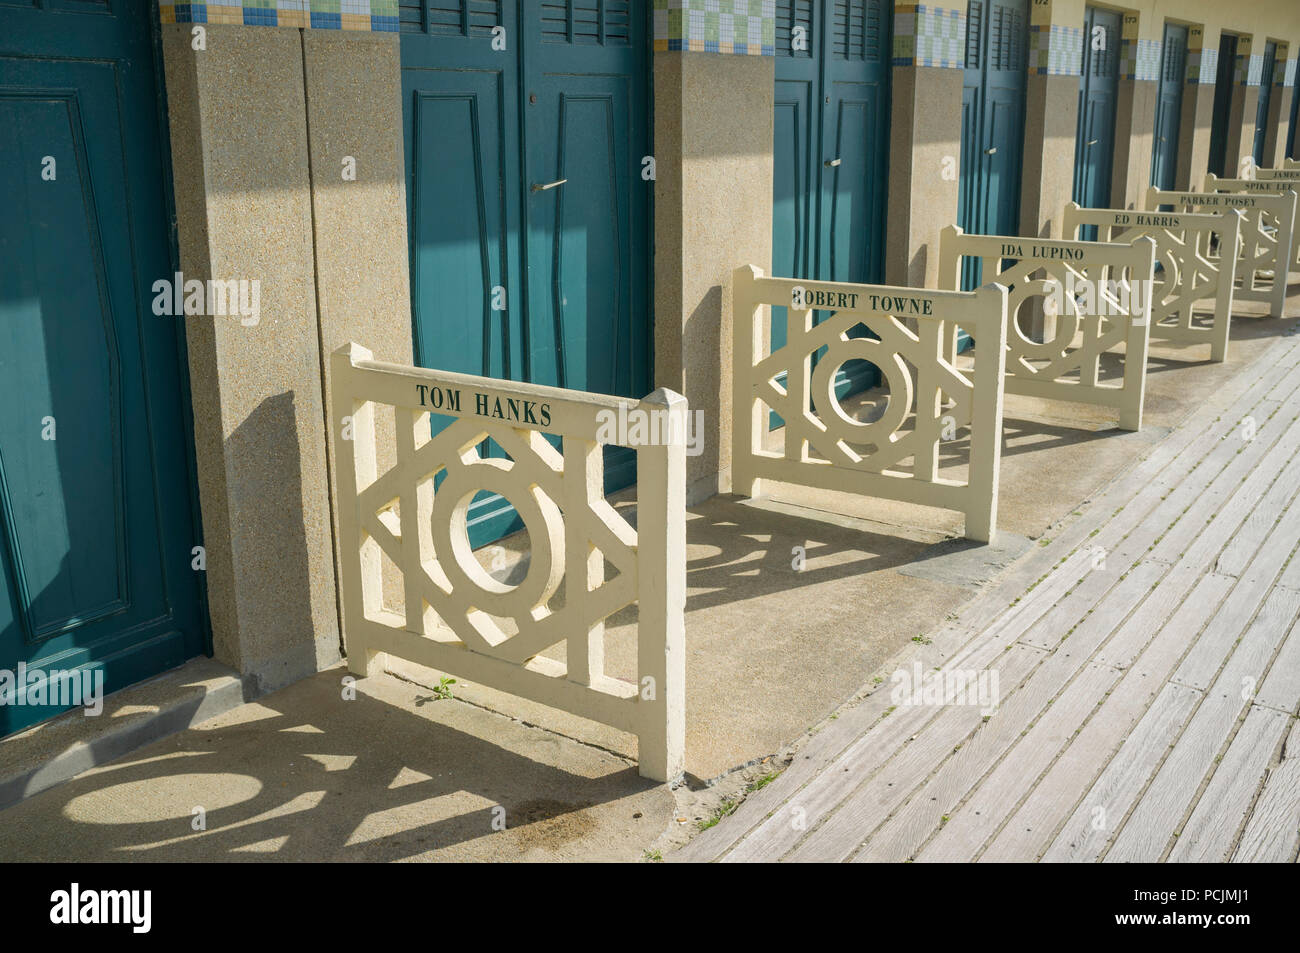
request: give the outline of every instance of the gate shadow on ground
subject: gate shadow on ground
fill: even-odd
[[[301,860],[368,861],[414,859],[509,860],[587,858],[601,839],[623,845],[617,859],[631,859],[666,826],[672,796],[617,757],[564,741],[466,704],[433,700],[425,689],[384,676],[363,680],[354,701],[344,701],[340,687],[345,671],[333,668],[265,699],[162,741],[0,813],[0,859],[6,861],[172,861]],[[195,808],[204,808],[206,831],[193,831]]]
[[[910,561],[926,544],[883,528],[880,532],[810,509],[804,516],[785,511],[764,501],[751,503],[738,497],[721,497],[691,508],[688,517],[688,538],[691,554],[688,563],[688,612],[772,594],[779,594],[898,567]]]

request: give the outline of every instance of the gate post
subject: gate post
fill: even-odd
[[[637,499],[639,633],[638,638],[639,704],[647,704],[654,710],[639,719],[638,759],[641,776],[667,782],[683,772],[685,747],[685,657],[684,616],[686,592],[686,534],[685,529],[686,485],[685,438],[687,399],[663,387],[643,399],[641,407],[660,419],[667,419],[672,437],[639,451]]]

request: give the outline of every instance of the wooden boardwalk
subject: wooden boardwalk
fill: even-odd
[[[1082,514],[949,621],[913,654],[925,671],[997,673],[999,700],[992,713],[975,705],[896,704],[889,681],[805,740],[787,771],[669,859],[673,861],[1296,861],[1300,846],[1300,560],[1300,336],[1285,336],[1120,479],[1082,509]]]

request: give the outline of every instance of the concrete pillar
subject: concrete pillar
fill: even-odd
[[[655,229],[655,384],[685,394],[692,410],[704,410],[704,453],[687,459],[688,504],[730,489],[730,454],[732,422],[732,314],[724,290],[731,269],[744,262],[771,271],[774,75],[774,57],[673,51],[654,53]]]
[[[1259,71],[1252,68],[1252,36],[1242,35],[1239,42],[1233,77],[1233,88],[1227,128],[1227,147],[1224,173],[1227,178],[1240,176],[1242,169],[1242,160],[1249,156],[1253,158],[1253,145],[1259,94],[1258,80],[1252,81]]]
[[[1264,145],[1262,166],[1268,168],[1281,167],[1284,158],[1289,133],[1292,98],[1294,87],[1286,82],[1289,74],[1293,77],[1293,67],[1289,66],[1289,44],[1278,43],[1273,77],[1262,77],[1262,82],[1272,83],[1267,129]]]
[[[941,229],[957,221],[962,119],[961,114],[963,73],[961,69],[908,65],[893,68],[885,270],[885,283],[916,287],[938,287],[938,239]]]
[[[1278,116],[1275,135],[1271,144],[1266,143],[1266,158],[1272,157],[1271,167],[1281,167],[1287,157],[1287,144],[1290,140],[1291,121],[1294,97],[1297,93],[1295,85],[1276,88],[1274,94],[1278,101]]]
[[[1021,201],[1020,234],[1043,238],[1061,238],[1061,215],[1072,198],[1078,117],[1078,105],[1082,64],[1082,4],[1057,2],[1031,6],[1030,61],[1027,89]]]
[[[1118,98],[1116,114],[1116,143],[1114,156],[1110,205],[1115,208],[1141,208],[1146,190],[1149,186],[1154,138],[1154,117],[1161,63],[1162,41],[1144,34],[1156,24],[1153,18],[1146,18],[1140,23],[1137,14],[1125,14],[1122,23],[1122,70],[1118,86]]]
[[[1189,30],[1187,75],[1182,104],[1179,145],[1175,184],[1176,189],[1197,191],[1202,188],[1208,167],[1210,143],[1212,132],[1217,64],[1218,34],[1211,35],[1202,25],[1192,25]]]
[[[360,343],[381,360],[407,365],[414,363],[410,298],[399,41],[395,34],[308,30],[302,33],[307,99],[317,300],[328,420],[334,420],[329,387],[330,353],[349,342]],[[377,461],[381,473],[395,462],[394,421],[387,414],[376,419]],[[395,610],[403,605],[402,575],[390,564],[383,576],[385,605]],[[338,436],[332,429],[325,435],[332,468]],[[331,468],[329,485],[336,486],[336,475]]]
[[[240,671],[252,694],[270,691],[338,661],[340,650],[323,375],[324,355],[347,340],[355,340],[389,360],[411,360],[398,46],[396,36],[207,24],[205,50],[192,49],[190,25],[162,25],[181,267],[186,278],[260,281],[260,321],[247,327],[236,317],[190,315],[185,319],[195,418],[195,440],[215,656]],[[356,179],[344,176],[344,157],[355,160]]]
[[[323,351],[326,355],[351,340],[364,345],[380,360],[411,364],[413,359],[408,264],[399,47],[397,35],[385,33],[354,34],[316,30],[303,32],[316,262],[316,279]],[[346,168],[355,165],[355,178],[344,177]]]

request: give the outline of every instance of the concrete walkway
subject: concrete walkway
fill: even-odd
[[[1149,455],[1015,569],[918,644],[899,669],[998,677],[997,708],[898,698],[890,682],[829,720],[797,753],[784,773],[668,860],[739,861],[1296,861],[1300,845],[1300,558],[1294,557],[1300,538],[1300,336],[1280,337],[1251,369],[1217,392]]]
[[[1240,316],[1229,363],[1208,365],[1197,353],[1152,351],[1144,430],[1119,433],[1107,413],[1077,405],[1009,398],[998,547],[971,546],[954,537],[960,519],[919,507],[779,488],[765,501],[716,496],[688,513],[687,782],[672,789],[637,777],[634,737],[461,680],[452,699],[435,700],[436,674],[404,667],[358,682],[356,699],[345,697],[342,669],[329,670],[130,752],[104,742],[105,732],[141,738],[132,710],[164,704],[151,684],[109,706],[96,733],[77,712],[0,741],[0,786],[33,796],[0,813],[0,863],[13,860],[635,860],[853,853],[868,836],[890,857],[954,843],[976,854],[990,837],[1041,831],[1052,838],[1077,811],[1090,829],[1095,805],[1117,826],[1161,763],[1160,732],[1194,700],[1209,720],[1168,786],[1175,798],[1198,793],[1183,777],[1211,764],[1243,713],[1255,744],[1232,757],[1275,760],[1282,695],[1300,660],[1280,660],[1261,678],[1287,627],[1260,625],[1244,641],[1251,671],[1215,672],[1274,580],[1248,582],[1262,561],[1248,562],[1300,483],[1284,466],[1300,439],[1282,405],[1297,398],[1296,339],[1283,336],[1295,321]],[[985,723],[978,708],[890,707],[890,672],[914,662],[1000,672],[1002,707]],[[635,673],[634,611],[624,610],[606,627],[606,670],[626,678]],[[1256,674],[1258,705],[1205,694],[1211,678],[1228,682]],[[1259,807],[1260,817],[1289,816],[1295,760]],[[1122,721],[1099,720],[1067,748],[1074,725],[1111,690]],[[1186,612],[1209,601],[1237,626],[1210,627],[1189,655],[1203,618],[1187,631]],[[1112,755],[1150,707],[1155,714],[1140,757]],[[1137,772],[1102,779],[1103,806],[1083,801],[1107,763]],[[1151,703],[1185,655],[1192,674],[1174,678],[1169,701]],[[1295,542],[1262,544],[1278,571]],[[1164,798],[1152,830],[1187,813]],[[1295,832],[1293,819],[1261,824],[1264,832]],[[1240,793],[1215,790],[1199,801],[1225,804]],[[52,776],[40,758],[84,772]],[[1244,440],[1240,419],[1254,416],[1254,440]],[[1104,566],[1093,570],[1093,546],[1106,548]],[[803,827],[779,830],[797,807]],[[807,555],[801,572],[791,564],[796,546]],[[203,709],[186,693],[176,710]],[[1039,854],[1011,840],[1011,856]],[[737,813],[709,826],[749,793]],[[1147,645],[1170,615],[1177,623]],[[1063,571],[1034,584],[1065,557]],[[1220,777],[1249,778],[1250,765]]]

